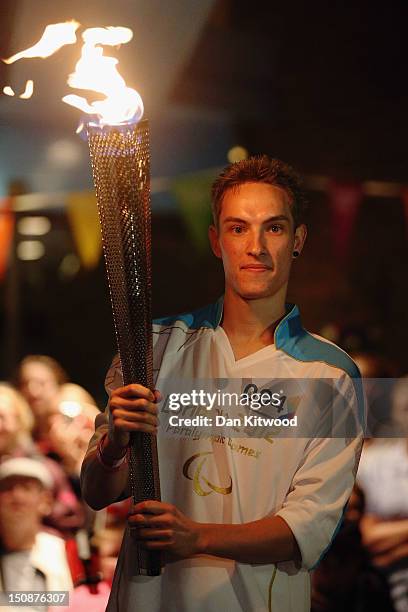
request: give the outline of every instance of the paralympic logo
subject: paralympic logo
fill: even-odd
[[[193,455],[188,459],[186,461],[183,466],[183,475],[188,479],[193,481],[193,488],[196,494],[202,496],[206,496],[214,492],[224,495],[230,494],[232,490],[232,480],[230,475],[230,484],[226,487],[217,485],[208,480],[201,472],[209,456],[214,454],[210,451],[207,452],[197,453]],[[201,458],[196,466],[193,476],[190,476],[189,470],[191,465],[200,458]],[[209,487],[209,490],[203,490],[202,482]]]

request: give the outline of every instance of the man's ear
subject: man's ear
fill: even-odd
[[[307,229],[306,225],[302,224],[297,227],[295,231],[294,247],[294,251],[298,251],[299,255],[300,254],[303,248],[307,235]]]
[[[208,234],[211,247],[212,250],[214,254],[217,258],[221,258],[222,257],[219,242],[218,232],[215,226],[213,224],[209,226]]]

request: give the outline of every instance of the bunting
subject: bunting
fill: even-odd
[[[102,242],[95,194],[90,191],[86,192],[71,193],[67,197],[67,215],[70,225],[79,257],[84,268],[88,270],[95,268],[99,262],[102,250]]]
[[[215,178],[215,171],[204,171],[197,173],[183,176],[175,180],[172,184],[172,192],[175,197],[191,240],[199,253],[202,254],[208,250],[207,228],[212,221],[211,208],[211,200],[210,196],[211,186]]]
[[[363,189],[361,183],[342,183],[332,180],[328,186],[328,193],[332,214],[333,244],[336,257],[339,261],[343,261],[347,258],[350,240],[352,235],[357,214],[363,198]]]
[[[12,197],[8,197],[0,200],[0,281],[3,281],[5,276],[9,259],[10,253],[13,243],[15,221],[13,212],[12,211]]]

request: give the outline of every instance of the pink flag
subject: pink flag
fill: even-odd
[[[333,243],[336,256],[340,261],[344,261],[347,257],[351,237],[358,210],[363,198],[363,194],[362,185],[358,183],[342,183],[332,180],[329,185],[328,191],[332,213]]]

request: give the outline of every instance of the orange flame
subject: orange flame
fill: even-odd
[[[62,100],[86,113],[98,117],[94,121],[100,125],[116,125],[140,120],[143,114],[143,102],[137,91],[128,87],[117,69],[118,60],[113,57],[104,56],[102,46],[117,46],[129,42],[133,36],[132,30],[125,27],[107,27],[105,28],[88,28],[82,33],[83,44],[80,58],[73,73],[68,78],[68,84],[71,88],[93,91],[106,96],[103,100],[90,102],[85,98],[75,94],[64,96]],[[22,58],[48,57],[65,45],[72,44],[77,41],[76,32],[80,24],[73,19],[69,22],[47,25],[41,38],[35,45],[4,60],[5,63],[10,64]],[[26,82],[26,89],[19,97],[27,100],[33,94],[33,81]],[[14,96],[15,92],[8,86],[2,90],[6,95]]]
[[[34,84],[32,80],[28,80],[26,83],[25,91],[18,97],[21,99],[28,99],[32,96],[34,88]]]
[[[25,89],[23,93],[19,95],[19,98],[24,99],[28,99],[32,96],[34,87],[33,81],[29,79],[26,83]],[[7,86],[3,87],[3,93],[6,95],[11,96],[15,96],[15,93],[11,86]]]
[[[3,93],[8,96],[15,96],[15,93],[13,89],[9,86],[5,86],[4,88],[3,86]]]
[[[119,61],[115,58],[104,56],[101,45],[115,46],[129,42],[134,37],[131,29],[123,27],[110,27],[106,28],[90,28],[84,31],[82,35],[84,42],[80,58],[73,73],[68,77],[68,85],[73,88],[95,91],[104,95],[105,99],[89,103],[86,98],[73,94],[63,97],[63,101],[78,108],[87,114],[98,115],[99,125],[115,125],[139,120],[143,114],[143,102],[137,91],[128,87],[116,67]]]
[[[77,41],[76,32],[80,24],[74,20],[62,23],[47,25],[40,40],[33,46],[14,55],[7,59],[2,60],[8,65],[23,58],[31,58],[38,57],[45,58],[50,56],[65,45],[72,44]]]

